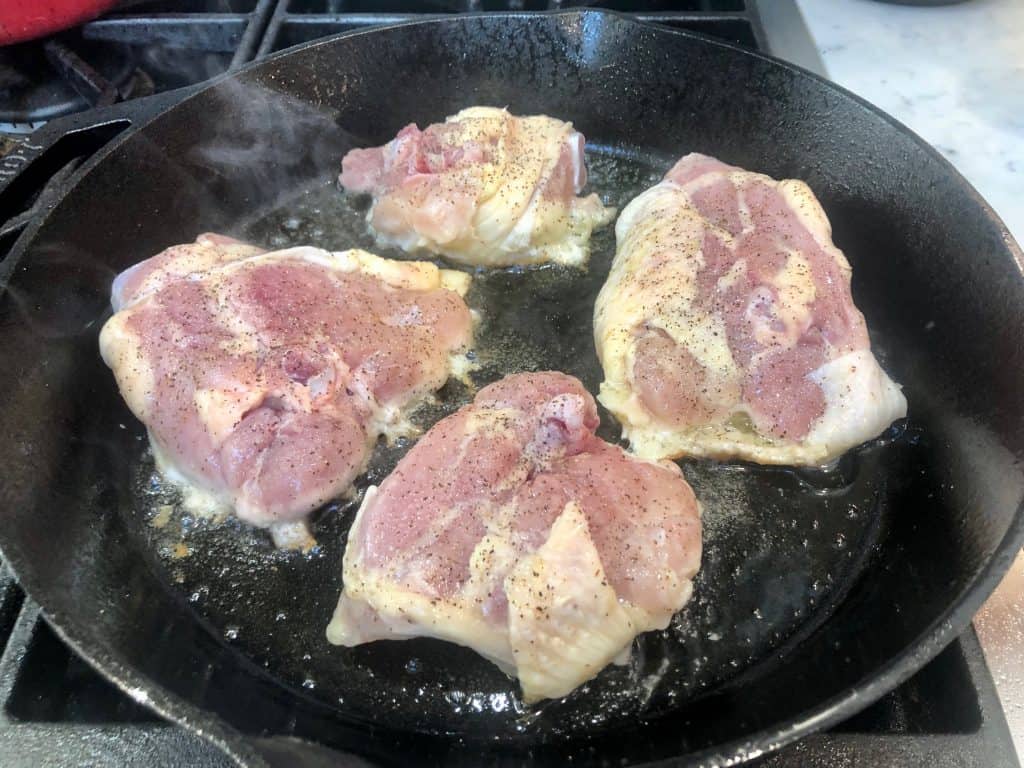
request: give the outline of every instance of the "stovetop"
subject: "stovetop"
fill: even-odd
[[[0,163],[0,183],[15,178],[0,195],[0,258],[47,199],[47,191],[73,172],[81,162],[127,126],[113,103],[146,97],[157,109],[186,94],[189,86],[282,49],[326,35],[424,17],[470,11],[542,10],[586,5],[631,12],[643,20],[706,34],[788,59],[820,74],[825,70],[793,0],[368,0],[131,0],[116,13],[49,40],[0,49],[0,133],[15,137],[15,151]],[[207,742],[165,721],[109,683],[62,642],[2,564],[0,569],[0,764],[12,766],[84,765],[221,766],[231,762]],[[770,768],[927,765],[931,768],[1011,768],[1018,765],[1003,713],[977,637],[972,628],[900,688],[832,731],[811,736],[756,763]],[[47,126],[49,151],[30,165],[37,139],[26,134],[48,121],[70,113]]]

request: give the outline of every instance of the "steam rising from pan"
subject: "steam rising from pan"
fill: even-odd
[[[279,92],[269,85],[231,79],[222,84],[218,97],[228,103],[227,112],[233,118],[217,126],[215,135],[195,144],[188,160],[210,169],[252,198],[247,219],[233,222],[233,235],[245,230],[248,221],[261,219],[267,209],[276,209],[318,180],[332,184],[340,166],[340,159],[350,148],[367,144],[366,138],[354,136],[338,126],[338,109],[299,100]],[[219,207],[219,200],[211,198],[208,204]]]

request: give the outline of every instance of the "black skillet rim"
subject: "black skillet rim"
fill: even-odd
[[[714,766],[746,761],[773,752],[811,733],[836,725],[870,704],[909,678],[966,629],[976,612],[999,583],[1024,544],[1024,504],[1019,505],[1004,536],[979,574],[931,625],[875,673],[842,693],[776,726],[709,749],[645,764],[649,766],[691,765]],[[658,34],[685,37],[757,58],[801,76],[809,77],[838,93],[910,137],[926,153],[939,162],[980,207],[984,215],[1000,230],[1003,240],[1024,280],[1024,253],[990,205],[946,158],[907,126],[864,99],[825,78],[784,60],[690,31],[670,29],[604,9],[582,8],[541,12],[485,12],[410,21],[392,25],[350,31],[290,47],[229,73],[218,75],[171,106],[128,128],[93,156],[74,175],[63,192],[53,200],[47,211],[19,237],[7,261],[9,270],[17,265],[19,258],[54,208],[104,159],[153,120],[224,81],[245,74],[279,58],[348,38],[402,27],[459,22],[463,19],[574,17],[582,19],[607,17],[657,30]],[[88,640],[80,641],[75,626],[63,627],[57,614],[51,616],[39,600],[43,617],[59,638],[119,689],[165,718],[188,729],[217,746],[240,765],[266,765],[251,739],[211,711],[202,709],[166,689],[104,649],[87,650]],[[0,546],[0,554],[30,598],[34,595],[30,580],[21,577],[17,554],[12,559]],[[0,277],[6,282],[7,270]]]

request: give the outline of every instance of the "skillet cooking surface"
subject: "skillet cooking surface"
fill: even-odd
[[[9,289],[3,298],[0,355],[18,375],[3,381],[5,434],[10,435],[0,531],[5,556],[60,630],[123,685],[140,686],[162,711],[200,728],[212,723],[184,702],[210,710],[247,733],[291,733],[385,760],[404,754],[477,760],[483,747],[557,761],[573,756],[637,761],[715,748],[730,754],[773,745],[810,727],[815,710],[832,719],[866,704],[925,662],[968,621],[1020,538],[1022,412],[1016,383],[1022,380],[1022,289],[1015,249],[990,211],[947,165],[909,135],[850,97],[806,75],[728,47],[590,12],[535,18],[493,16],[422,23],[323,43],[271,60],[190,99],[124,140],[90,169],[10,262]],[[525,709],[511,681],[470,651],[434,641],[381,642],[351,650],[327,645],[323,632],[340,590],[340,558],[356,501],[340,502],[315,521],[321,549],[307,556],[274,552],[266,536],[230,520],[218,526],[166,512],[176,497],[155,478],[141,427],[123,405],[95,346],[114,273],[163,247],[214,229],[270,246],[369,247],[360,200],[341,197],[331,183],[345,149],[385,141],[410,119],[424,125],[476,102],[572,119],[590,140],[591,187],[619,206],[656,180],[681,153],[698,150],[776,177],[803,177],[819,195],[854,270],[854,297],[867,316],[876,355],[907,391],[911,418],[825,473],[696,461],[682,465],[705,509],[705,553],[693,600],[666,631],[641,637],[630,666],[609,669],[567,700]],[[591,311],[615,247],[611,227],[597,234],[589,273],[557,268],[477,272],[468,302],[484,315],[477,339],[480,384],[523,369],[565,369],[595,393],[601,377],[592,342]],[[462,385],[450,384],[418,418],[425,427],[472,397]],[[361,488],[384,477],[405,448],[380,446]],[[603,412],[602,436],[614,440],[618,430]]]
[[[582,734],[642,714],[658,713],[769,658],[778,645],[825,619],[846,585],[857,576],[891,506],[882,463],[911,478],[922,477],[923,458],[899,428],[895,446],[888,439],[849,456],[833,472],[793,471],[700,461],[683,466],[705,508],[705,555],[692,604],[678,615],[668,631],[644,635],[629,667],[612,668],[568,700],[524,708],[514,682],[473,652],[433,640],[376,643],[349,650],[326,645],[323,632],[341,587],[341,557],[349,526],[361,497],[320,514],[314,530],[322,550],[308,557],[275,552],[267,535],[237,523],[212,526],[187,520],[184,536],[179,515],[163,523],[178,494],[163,491],[139,430],[137,491],[130,523],[146,549],[163,553],[162,574],[240,651],[295,688],[302,688],[355,718],[381,719],[404,728],[486,735],[534,732]],[[610,226],[597,235],[590,271],[554,268],[478,271],[468,302],[483,314],[475,348],[481,369],[474,378],[481,385],[514,371],[560,369],[578,377],[595,393],[602,377],[591,339],[593,305],[614,254],[614,234]],[[333,186],[319,185],[243,229],[252,242],[277,247],[316,242],[328,248],[371,247],[359,201],[342,198]],[[606,202],[621,206],[664,174],[672,160],[650,162],[591,156],[591,189],[607,193]],[[472,398],[467,388],[454,382],[444,389],[437,406],[424,408],[415,420],[425,428]],[[360,490],[387,477],[406,445],[389,449],[382,443]],[[602,410],[602,437],[615,441],[619,430]],[[410,258],[398,250],[374,249],[392,258]]]

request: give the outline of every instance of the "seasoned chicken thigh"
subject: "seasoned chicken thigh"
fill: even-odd
[[[637,459],[594,435],[598,420],[595,403],[577,380],[556,372],[512,375],[481,390],[473,403],[437,424],[413,447],[379,489],[370,487],[350,531],[344,562],[344,590],[326,634],[332,643],[351,646],[379,639],[430,636],[469,646],[520,680],[526,701],[564,696],[627,652],[636,634],[664,627],[689,598],[702,551],[699,506],[677,465]]]
[[[381,147],[351,150],[343,160],[340,182],[348,191],[372,193],[374,201],[367,218],[380,244],[397,246],[407,251],[427,250],[465,264],[491,266],[549,262],[581,266],[588,260],[591,229],[609,222],[615,211],[604,207],[596,195],[576,197],[586,183],[583,136],[568,123],[545,116],[516,117],[501,109],[474,106],[422,131],[413,123],[403,129],[392,141]]]
[[[831,240],[831,226],[809,186],[796,180],[778,181],[693,153],[681,159],[658,184],[629,203],[616,224],[617,254],[595,306],[595,342],[606,374],[598,398],[619,419],[635,453],[648,459],[689,455],[744,459],[773,464],[822,465],[877,434],[906,413],[906,399],[873,357],[863,315],[852,303],[849,262]]]
[[[468,287],[468,276],[419,262],[392,262],[359,250],[331,253],[307,246],[269,253],[221,236],[202,234],[194,244],[175,246],[125,271],[115,280],[112,299],[116,312],[101,331],[100,350],[132,412],[147,426],[155,455],[166,475],[187,488],[186,502],[196,510],[232,510],[241,518],[260,527],[270,526],[280,544],[309,542],[288,525],[346,490],[363,467],[379,434],[403,428],[403,412],[445,382],[471,341],[472,317],[461,297]]]

